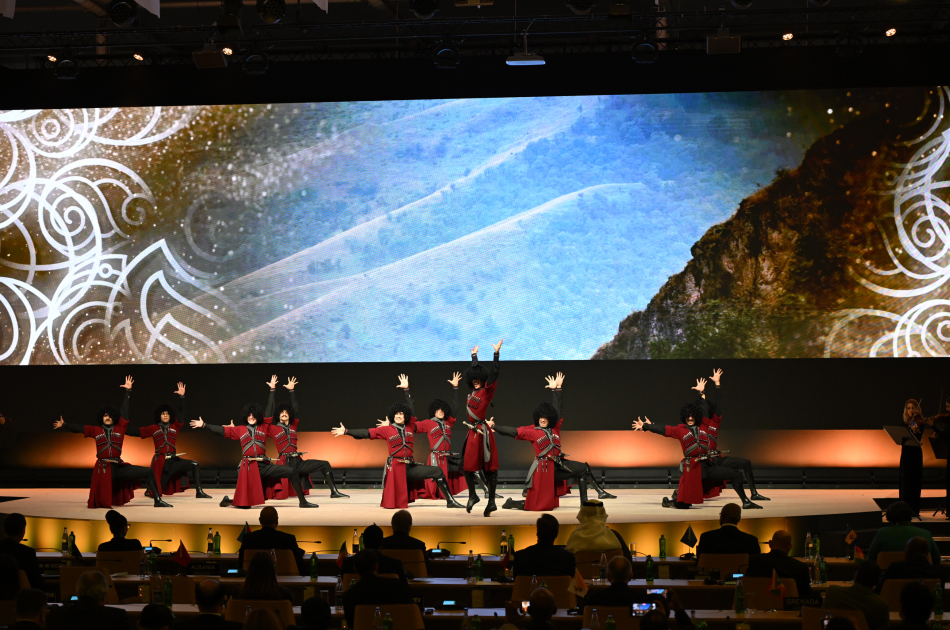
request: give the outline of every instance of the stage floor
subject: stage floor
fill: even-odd
[[[879,510],[873,499],[892,496],[897,501],[897,489],[771,489],[763,491],[772,499],[760,503],[764,509],[744,511],[743,519],[781,518],[802,516],[870,512]],[[375,523],[388,524],[394,511],[379,507],[381,490],[375,489],[345,490],[352,498],[331,500],[322,488],[309,499],[321,506],[317,509],[299,509],[295,500],[267,502],[279,510],[281,524],[289,526],[360,527]],[[247,521],[256,524],[259,508],[243,509],[219,507],[218,503],[224,495],[233,496],[233,489],[208,489],[214,499],[197,500],[191,492],[167,498],[174,508],[153,509],[151,500],[137,491],[135,500],[119,509],[132,522],[165,523],[187,525],[240,525]],[[663,496],[669,496],[670,491],[661,489],[610,489],[619,498],[605,501],[610,523],[663,523],[716,520],[722,505],[738,500],[731,490],[724,491],[723,496],[688,510],[664,509],[660,503]],[[104,520],[106,509],[87,509],[88,489],[33,488],[29,489],[4,489],[0,495],[0,513],[19,512],[29,517],[77,520]],[[537,519],[539,513],[500,509],[486,520],[481,513],[486,501],[483,497],[470,514],[458,509],[445,509],[443,501],[421,500],[410,505],[414,526],[475,526],[530,525]],[[561,499],[561,507],[551,512],[562,523],[576,524],[578,500],[575,494]],[[520,491],[499,489],[499,494],[521,500]],[[943,491],[924,491],[924,496],[943,496]],[[499,509],[505,499],[498,499]]]

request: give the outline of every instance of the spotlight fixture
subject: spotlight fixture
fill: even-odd
[[[228,46],[224,46],[221,50],[222,53],[227,56],[230,56],[234,54],[234,50],[230,47]]]
[[[594,0],[566,0],[566,5],[575,15],[584,15],[590,13],[594,4]]]
[[[274,24],[279,22],[284,18],[286,11],[286,7],[285,0],[257,0],[257,12],[263,21],[268,24]]]
[[[418,19],[431,19],[439,10],[439,0],[409,0],[409,9]]]
[[[625,22],[629,22],[631,18],[631,8],[626,0],[613,0],[613,1],[608,11],[608,21],[613,23],[617,26],[621,25]]]
[[[896,28],[891,27],[893,28],[890,28],[885,31],[885,35],[888,37],[892,37],[897,34],[895,33],[897,32]]]
[[[793,39],[794,35],[791,31],[787,31],[782,34],[782,39],[785,41],[789,41]]]
[[[130,26],[135,22],[138,12],[137,4],[132,0],[113,0],[109,6],[108,12],[110,20],[118,27],[126,27]]]
[[[64,52],[57,55],[49,55],[48,57],[53,63],[53,69],[55,77],[62,80],[73,80],[78,78],[79,70],[79,63],[78,59],[68,52]]]
[[[51,53],[47,55],[47,58],[50,62],[55,63],[59,60],[58,59],[57,55]]]
[[[508,57],[506,63],[511,66],[523,66],[546,65],[543,56],[529,53],[527,47],[527,28],[523,34],[524,40],[524,53],[516,53]]]
[[[216,29],[222,36],[232,31],[241,29],[241,17],[243,10],[243,0],[222,0],[222,12],[215,24]]]
[[[459,49],[449,37],[442,40],[439,40],[433,48],[431,53],[434,64],[437,68],[444,69],[456,69],[460,63],[461,54]]]
[[[859,36],[852,32],[846,32],[839,35],[836,39],[836,51],[841,58],[851,59],[856,58],[863,52],[863,41]]]
[[[656,62],[658,58],[658,50],[655,44],[642,40],[635,44],[631,54],[632,59],[638,64],[651,64]]]
[[[133,58],[134,59],[141,62],[145,61],[146,55],[145,51],[139,49],[135,49],[132,54]]]
[[[752,0],[731,0],[731,3],[735,8],[743,10],[748,9],[752,6],[753,3]]]
[[[257,51],[249,51],[242,56],[241,61],[242,67],[246,74],[251,75],[263,75],[267,70],[269,66],[269,59],[265,53]]]

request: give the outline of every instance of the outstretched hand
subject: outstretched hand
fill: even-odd
[[[472,348],[471,353],[473,355],[477,355],[480,346],[478,345],[477,345]]]
[[[495,423],[494,422],[493,417],[486,421],[486,423],[491,429],[494,433],[494,427]]]
[[[500,352],[500,349],[503,343],[503,339],[498,342],[498,344],[492,344],[493,349],[496,354]]]
[[[343,424],[341,422],[340,427],[331,429],[331,434],[335,437],[339,437],[345,435],[346,430]]]
[[[453,375],[452,379],[447,380],[452,386],[453,387],[458,387],[459,383],[461,379],[461,373],[459,372],[454,372]]]
[[[700,378],[696,380],[696,385],[690,389],[698,391],[700,393],[704,393],[705,385],[706,387],[707,382],[705,378]]]
[[[547,384],[545,387],[551,389],[557,389],[556,378],[550,375],[545,377]]]
[[[123,384],[119,386],[128,389],[126,390],[131,390],[134,381],[132,377],[131,376],[127,376],[126,375],[124,384]]]
[[[723,369],[714,369],[712,376],[711,375],[710,379],[718,388],[720,385],[720,380],[723,373]]]
[[[196,420],[191,420],[190,423],[191,428],[200,428],[205,427],[207,423],[204,422],[202,418],[198,417],[200,418]]]
[[[62,415],[58,421],[54,421],[54,430],[59,429],[64,425],[64,421]]]
[[[283,386],[289,391],[294,391],[294,389],[298,381],[295,377],[289,377],[288,379],[288,383]]]
[[[556,375],[556,386],[557,388],[561,388],[563,384],[565,377],[564,373],[560,372],[559,371]]]
[[[276,389],[278,382],[278,378],[276,374],[274,374],[269,381],[268,380],[265,384],[272,390]]]
[[[178,382],[178,388],[174,393],[180,396],[185,396],[185,391],[186,385],[182,382]]]
[[[407,374],[401,374],[397,376],[398,381],[397,388],[407,390],[409,387],[409,382]]]
[[[390,421],[388,417],[388,416],[384,419],[386,420],[381,420],[377,419],[377,428],[386,427],[391,425]]]
[[[632,428],[637,431],[642,431],[645,424],[652,424],[648,417],[644,416],[644,420],[639,418],[632,423]]]

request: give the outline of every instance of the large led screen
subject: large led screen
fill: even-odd
[[[766,92],[12,111],[0,111],[0,358],[6,364],[341,362],[464,360],[472,346],[504,339],[503,359],[571,359],[931,356],[947,354],[948,221],[946,88],[895,89]]]

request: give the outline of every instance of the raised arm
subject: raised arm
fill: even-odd
[[[654,425],[645,415],[643,419],[638,418],[637,420],[633,421],[632,428],[636,431],[649,431],[660,435],[667,436],[667,428],[663,425]]]
[[[263,415],[265,424],[270,424],[273,422],[273,418],[275,407],[275,392],[278,381],[277,375],[272,375],[271,380],[265,383],[269,388],[268,401]]]
[[[185,394],[185,385],[182,381],[178,383],[178,388],[175,393],[179,395],[180,398],[179,403],[179,415],[176,424],[180,426],[187,422],[187,412]]]
[[[496,344],[492,344],[494,351],[492,368],[486,383],[485,384],[486,387],[496,381],[497,379],[500,367],[500,351],[503,341],[503,339]]]
[[[84,433],[86,425],[75,423],[65,422],[62,415],[59,420],[54,422],[54,430],[64,428],[68,431],[75,433]]]
[[[455,418],[457,411],[459,408],[459,383],[461,379],[461,372],[453,372],[453,378],[448,380],[448,382],[452,388],[452,394],[449,402],[450,406],[451,418]]]
[[[376,429],[348,429],[340,422],[340,426],[331,429],[331,433],[334,437],[338,437],[346,435],[350,436],[356,439],[377,439],[380,437],[378,434]]]
[[[124,383],[120,387],[124,388],[125,390],[122,401],[120,405],[120,414],[121,418],[128,422],[130,414],[130,394],[133,382],[134,382],[131,376],[127,376]]]
[[[722,369],[714,369],[712,377],[711,375],[710,380],[715,386],[714,400],[709,405],[707,417],[711,419],[715,415],[722,416],[722,394],[721,385]],[[709,400],[708,394],[705,400]]]

